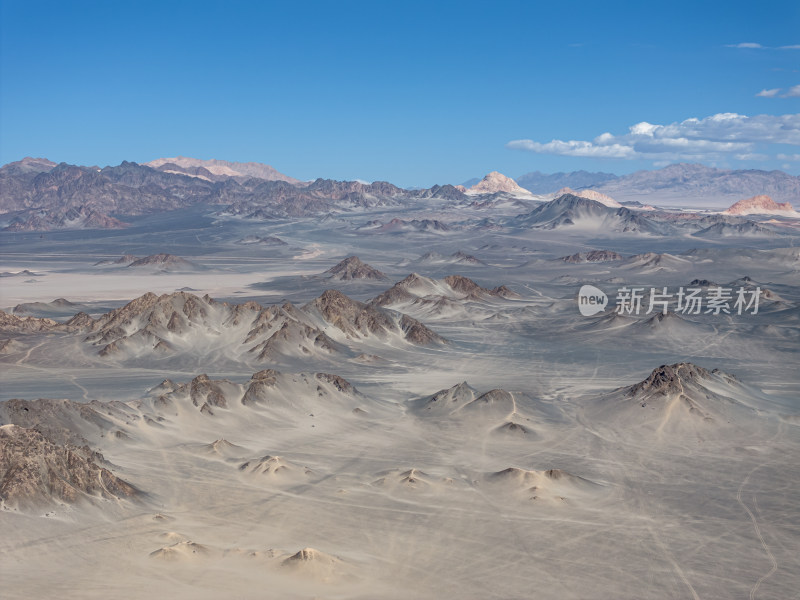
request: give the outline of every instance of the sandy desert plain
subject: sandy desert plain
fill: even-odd
[[[282,598],[665,599],[800,598],[800,233],[793,219],[766,217],[773,234],[719,228],[699,237],[690,223],[633,210],[630,215],[569,195],[547,201],[498,194],[464,202],[434,197],[295,218],[248,219],[205,204],[131,219],[123,230],[0,231],[0,303],[4,311],[1,336],[0,476],[0,595],[4,598]],[[614,296],[621,287],[762,290],[757,313],[681,314],[673,301],[667,313],[616,314]],[[611,297],[606,310],[590,317],[578,313],[578,289],[593,284]]]

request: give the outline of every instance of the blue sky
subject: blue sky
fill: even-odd
[[[800,175],[800,84],[800,2],[771,2],[367,2],[39,2],[0,0],[0,163],[32,155],[70,163],[106,165],[175,155],[263,162],[297,178],[388,180],[406,186],[457,183],[495,169],[514,177],[530,171],[598,170],[622,173],[684,160],[735,168],[781,169]]]

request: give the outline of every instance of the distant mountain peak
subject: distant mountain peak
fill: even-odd
[[[564,187],[569,187],[573,189],[580,189],[592,187],[617,178],[615,174],[600,172],[588,172],[584,170],[580,170],[568,173],[560,172],[552,174],[545,174],[538,171],[527,173],[516,178],[516,182],[522,187],[534,194],[549,194]]]
[[[568,187],[565,187],[555,193],[556,197],[559,197],[565,194],[569,194],[598,202],[606,206],[613,208],[622,208],[621,204],[609,196],[605,194],[589,189],[575,191]]]
[[[770,196],[762,194],[738,201],[722,213],[726,215],[776,214],[777,215],[800,216],[789,202],[781,203],[775,202]]]
[[[530,192],[521,187],[512,179],[496,171],[493,171],[488,174],[479,182],[466,191],[470,194],[491,194],[500,192],[524,196],[531,196]]]
[[[143,164],[155,169],[173,173],[177,173],[205,179],[223,179],[241,177],[262,179],[272,181],[284,181],[294,184],[301,181],[281,173],[269,165],[253,162],[242,163],[213,159],[206,160],[180,156],[171,158],[159,158]]]
[[[744,196],[768,195],[780,201],[789,201],[800,197],[800,178],[780,171],[768,171],[752,169],[742,170],[721,169],[693,163],[678,163],[654,170],[642,170],[591,186],[596,191],[611,195],[619,201],[645,200],[650,204],[685,206],[695,204],[702,206],[727,206]]]
[[[45,158],[26,157],[21,160],[11,164],[17,164],[25,170],[39,172],[48,171],[58,164]]]

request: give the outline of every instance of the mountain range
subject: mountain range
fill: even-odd
[[[741,170],[728,170],[693,164],[680,163],[651,171],[640,171],[593,185],[594,190],[611,196],[619,201],[638,200],[644,199],[650,204],[692,205],[703,206],[726,206],[743,198],[766,194],[779,202],[798,202],[800,198],[800,177],[790,175],[781,171]]]
[[[163,172],[187,175],[210,181],[223,181],[230,178],[241,180],[253,178],[271,181],[284,181],[298,185],[300,181],[279,172],[271,166],[253,162],[241,163],[214,159],[204,160],[179,156],[174,158],[161,158],[145,163],[145,165]]]
[[[535,194],[548,194],[565,187],[576,189],[589,188],[618,178],[615,174],[600,172],[588,172],[583,170],[568,173],[560,172],[553,174],[546,174],[536,171],[524,174],[516,179],[517,184]]]
[[[309,216],[344,209],[390,204],[398,198],[421,193],[407,191],[385,182],[366,184],[354,181],[346,182],[319,179],[303,183],[283,175],[263,164],[259,170],[250,163],[232,163],[208,164],[216,173],[201,165],[180,167],[185,173],[174,168],[175,163],[160,163],[158,168],[125,161],[117,166],[101,168],[52,163],[45,159],[26,158],[0,167],[0,226],[8,230],[25,231],[59,229],[119,228],[125,226],[125,218],[171,211],[198,204],[219,205],[223,214],[262,219]],[[181,164],[191,165],[186,158]],[[247,173],[260,173],[258,178]]]
[[[336,355],[347,354],[346,344],[367,338],[376,344],[392,342],[396,346],[404,343],[420,346],[444,344],[445,340],[423,324],[405,314],[384,308],[377,300],[368,303],[358,302],[335,290],[328,290],[302,308],[287,303],[265,307],[253,302],[233,305],[184,292],[158,296],[149,292],[121,307],[94,318],[81,311],[62,324],[47,318],[21,317],[0,311],[0,330],[10,332],[48,331],[53,333],[80,334],[99,356],[122,361],[149,355],[160,357],[198,351],[216,352],[225,347],[228,354],[240,356],[240,360],[273,361],[290,356]]]
[[[266,220],[323,215],[334,212],[401,206],[416,202],[440,201],[450,206],[468,205],[485,211],[521,198],[533,201],[529,193],[548,194],[571,192],[618,208],[617,202],[708,207],[732,204],[746,197],[768,195],[780,203],[797,202],[800,197],[800,178],[778,171],[732,171],[691,164],[678,164],[652,171],[641,171],[620,177],[604,173],[560,173],[548,176],[533,172],[514,180],[494,171],[468,190],[460,186],[438,185],[424,189],[404,189],[387,182],[336,181],[325,178],[306,183],[283,174],[268,165],[177,157],[158,159],[145,164],[123,161],[120,165],[103,167],[58,164],[43,158],[27,158],[0,167],[0,228],[13,231],[37,231],[57,229],[112,229],[126,227],[131,218],[199,205],[217,206],[221,216]],[[530,210],[530,202],[517,207]]]
[[[743,198],[766,194],[779,202],[798,202],[800,198],[800,178],[781,171],[743,170],[732,170],[709,167],[699,164],[678,163],[654,170],[641,170],[628,175],[618,176],[607,173],[591,173],[584,171],[546,175],[538,172],[528,173],[517,178],[516,183],[535,194],[550,194],[566,186],[578,190],[591,189],[611,196],[620,201],[644,201],[649,204],[696,205],[701,206],[726,206]]]

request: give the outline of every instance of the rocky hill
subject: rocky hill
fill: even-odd
[[[278,361],[292,357],[301,358],[345,356],[356,352],[349,347],[364,340],[395,345],[399,342],[420,346],[443,344],[445,340],[422,323],[405,314],[375,305],[358,302],[335,290],[329,290],[303,307],[297,307],[289,303],[264,307],[253,301],[237,304],[218,302],[207,296],[199,297],[186,292],[158,295],[149,292],[121,307],[95,318],[81,312],[62,324],[47,318],[21,317],[0,311],[0,332],[19,336],[48,333],[80,336],[87,350],[107,359],[120,361],[153,359],[158,360],[169,357],[214,355],[224,350],[227,355],[249,362]]]
[[[161,253],[141,258],[135,258],[127,266],[130,268],[136,268],[149,267],[161,270],[190,270],[196,268],[195,264],[180,257],[165,253]],[[115,264],[124,264],[127,257],[123,256],[120,260],[116,261]]]
[[[80,448],[70,444],[55,444],[35,429],[29,429],[12,424],[0,425],[0,500],[6,507],[21,508],[30,508],[52,504],[56,502],[73,503],[94,498],[114,499],[134,497],[139,493],[136,488],[116,476],[109,470],[98,465],[96,456],[87,448]]]
[[[747,215],[779,215],[795,217],[800,217],[800,213],[797,212],[789,202],[777,203],[768,195],[758,195],[750,198],[738,201],[731,206],[721,214],[738,216]]]
[[[604,250],[592,250],[587,252],[581,252],[571,255],[562,257],[558,259],[568,263],[577,264],[577,263],[617,261],[625,259],[622,255],[614,251]]]
[[[565,194],[552,201],[542,204],[528,213],[517,216],[511,222],[516,226],[537,229],[546,229],[550,230],[574,227],[584,229],[592,229],[605,233],[613,232],[622,233],[658,233],[662,230],[658,224],[627,208],[613,208],[599,202],[571,194]]]
[[[352,256],[343,260],[332,268],[325,271],[325,274],[329,274],[332,279],[343,280],[354,280],[358,279],[379,280],[383,280],[387,279],[386,275],[380,271],[363,262],[356,256]]]
[[[607,195],[590,189],[586,189],[578,191],[575,191],[568,187],[566,187],[556,192],[555,196],[559,197],[565,194],[570,194],[598,202],[606,206],[614,208],[619,208],[623,206],[611,197]]]
[[[589,408],[594,418],[600,418],[612,426],[629,432],[631,436],[640,435],[670,443],[684,439],[687,435],[694,438],[710,436],[714,431],[744,426],[752,416],[754,410],[740,400],[753,398],[753,391],[741,383],[734,377],[717,369],[709,370],[688,362],[658,366],[644,380],[614,391]]]

